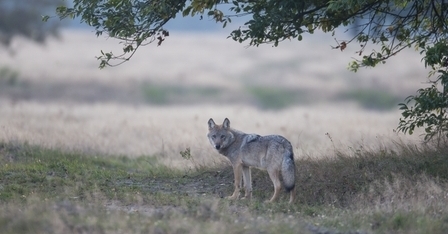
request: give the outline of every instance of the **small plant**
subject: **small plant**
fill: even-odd
[[[183,158],[187,160],[193,159],[192,158],[190,150],[190,147],[187,147],[184,151],[180,151],[180,153],[182,157]]]

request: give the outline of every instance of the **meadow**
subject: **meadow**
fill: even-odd
[[[56,233],[65,232],[88,233],[400,233],[444,233],[448,227],[447,192],[446,147],[422,143],[418,132],[411,136],[395,133],[400,115],[396,105],[426,83],[426,73],[416,52],[407,50],[383,66],[354,73],[346,70],[348,62],[355,57],[357,48],[350,48],[343,52],[331,49],[334,40],[323,34],[300,42],[286,42],[275,49],[269,45],[251,49],[226,39],[225,35],[173,33],[160,47],[151,45],[138,52],[131,61],[117,67],[99,70],[96,58],[102,50],[121,50],[113,39],[97,38],[90,32],[72,30],[63,32],[61,37],[41,46],[19,39],[0,58],[0,233]],[[298,198],[294,205],[289,206],[285,195],[276,204],[264,204],[271,194],[272,186],[266,173],[254,169],[254,199],[250,201],[229,201],[223,198],[232,192],[233,175],[230,164],[213,150],[206,137],[208,118],[221,122],[227,116],[234,128],[251,133],[284,135],[293,144],[298,173],[297,184]]]

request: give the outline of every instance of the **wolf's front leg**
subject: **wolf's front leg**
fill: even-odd
[[[246,166],[243,166],[242,169],[243,175],[243,179],[245,190],[245,194],[244,198],[250,200],[252,196],[252,184],[251,175],[251,171],[250,167]]]
[[[232,195],[226,198],[233,200],[238,199],[240,194],[241,185],[242,179],[242,165],[240,164],[235,164],[233,165],[234,175],[234,191]]]

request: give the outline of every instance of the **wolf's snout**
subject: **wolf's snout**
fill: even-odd
[[[220,149],[220,145],[215,145],[215,147],[218,151]]]

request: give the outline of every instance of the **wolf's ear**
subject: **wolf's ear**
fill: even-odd
[[[208,122],[209,129],[211,129],[215,127],[216,125],[213,119],[211,117]]]
[[[228,118],[225,118],[223,122],[223,127],[226,128],[230,128],[230,122]]]

